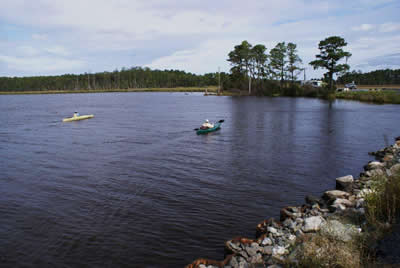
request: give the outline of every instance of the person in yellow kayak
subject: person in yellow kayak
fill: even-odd
[[[73,117],[77,117],[81,115],[77,112],[74,112]]]
[[[211,124],[207,118],[200,128],[201,129],[206,129],[213,128],[214,126],[214,124]]]

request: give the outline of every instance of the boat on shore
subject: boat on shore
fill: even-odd
[[[69,122],[83,120],[92,118],[95,116],[92,114],[90,115],[86,115],[74,116],[69,118],[65,118],[64,117],[63,122]]]

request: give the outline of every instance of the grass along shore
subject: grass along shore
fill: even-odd
[[[98,93],[121,92],[206,92],[213,93],[217,92],[218,88],[217,86],[209,86],[205,87],[187,87],[165,88],[143,88],[121,89],[104,89],[82,90],[49,90],[27,91],[0,91],[0,95],[9,95],[32,94],[59,94],[82,93]]]
[[[384,103],[391,104],[400,104],[400,92],[398,91],[388,91],[384,90],[386,91],[363,91],[341,92],[337,92],[336,94],[336,98],[343,99],[347,99],[360,101],[365,102],[379,103],[384,104]]]

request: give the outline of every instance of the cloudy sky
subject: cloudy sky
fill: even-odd
[[[179,69],[199,74],[217,71],[219,66],[223,72],[230,70],[226,55],[241,41],[246,40],[253,44],[265,44],[269,50],[282,41],[296,43],[309,77],[318,77],[322,72],[315,72],[307,63],[312,60],[318,52],[318,42],[326,37],[334,35],[342,36],[348,43],[347,50],[353,54],[348,63],[353,69],[366,71],[384,68],[400,68],[400,0],[257,0],[238,1],[233,0],[42,0],[0,0],[0,76],[22,76],[111,71],[124,67],[145,66],[155,69]]]

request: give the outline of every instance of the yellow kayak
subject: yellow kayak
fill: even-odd
[[[82,115],[80,116],[74,116],[69,118],[65,118],[64,117],[63,122],[80,121],[79,120],[89,119],[94,117],[94,115]]]

